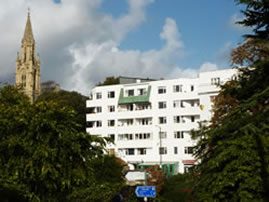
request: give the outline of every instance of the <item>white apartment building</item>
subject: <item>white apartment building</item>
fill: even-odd
[[[98,86],[92,89],[89,100],[86,101],[87,113],[86,117],[87,123],[86,131],[91,134],[100,135],[104,137],[111,137],[115,144],[108,145],[108,150],[127,162],[141,168],[156,164],[161,165],[162,168],[168,175],[185,172],[196,162],[192,154],[195,141],[190,138],[190,130],[198,128],[199,122],[206,120],[210,120],[212,112],[212,101],[218,93],[219,89],[218,84],[222,84],[234,77],[235,69],[220,70],[200,73],[197,78],[182,78],[167,80],[158,80],[154,81],[137,79],[132,79],[132,83],[125,82],[129,79],[126,78],[124,84],[104,86]]]

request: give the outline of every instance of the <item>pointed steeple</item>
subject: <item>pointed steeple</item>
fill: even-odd
[[[26,25],[24,33],[22,40],[21,48],[20,52],[17,56],[16,63],[16,85],[20,87],[23,92],[29,97],[31,102],[35,101],[36,99],[40,94],[41,89],[40,82],[40,62],[39,58],[36,53],[35,48],[35,42],[32,29],[29,10],[28,8],[28,13]]]
[[[26,25],[24,35],[22,41],[25,42],[34,42],[34,39],[32,29],[30,17],[30,12],[28,8],[28,13]]]

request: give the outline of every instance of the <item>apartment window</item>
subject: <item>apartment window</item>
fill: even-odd
[[[151,137],[150,133],[138,133],[136,134],[135,135],[135,139],[139,139],[137,140],[141,139],[140,140],[146,139],[150,139]]]
[[[174,134],[174,138],[177,139],[183,139],[184,137],[184,132],[182,131],[175,131]]]
[[[114,143],[115,139],[115,134],[108,134],[108,136]]]
[[[134,96],[134,90],[133,89],[131,90],[127,90],[127,95],[130,96]]]
[[[159,154],[167,154],[167,147],[160,147],[159,150]]]
[[[194,147],[184,147],[184,153],[187,154],[193,154],[194,150]]]
[[[139,126],[140,125],[147,125],[151,124],[151,120],[148,118],[141,118],[143,119],[138,119]]]
[[[180,103],[180,107],[183,108],[185,108],[184,103],[182,100]]]
[[[126,149],[126,155],[134,155],[134,148],[128,148],[130,149]]]
[[[178,154],[178,147],[174,147],[174,154]]]
[[[101,99],[102,97],[102,93],[101,92],[97,92],[96,95],[96,99]]]
[[[108,111],[111,112],[115,112],[115,106],[113,105],[109,106],[108,107]]]
[[[214,78],[211,78],[211,85],[219,85],[220,83],[220,78],[218,77]]]
[[[212,103],[215,102],[216,96],[210,96],[210,100]]]
[[[173,102],[173,106],[174,108],[178,108],[180,105],[180,100],[174,100]]]
[[[191,116],[191,122],[195,122],[195,116]]]
[[[141,96],[146,94],[146,89],[144,88],[140,88],[142,89],[138,89],[138,95],[140,95]]]
[[[102,127],[102,122],[100,121],[96,121],[96,127]]]
[[[191,85],[191,91],[194,91],[194,85]]]
[[[101,113],[102,111],[102,107],[98,106],[97,108],[96,106],[96,113]]]
[[[180,116],[174,116],[174,123],[180,123]]]
[[[108,120],[108,127],[114,127],[115,125],[115,120]]]
[[[159,134],[161,139],[166,139],[167,137],[167,132],[160,132]]]
[[[159,117],[159,124],[166,124],[167,122],[166,117]]]
[[[173,88],[173,92],[182,92],[182,85],[174,85]]]
[[[126,106],[128,112],[129,111],[133,111],[134,109],[134,108],[133,104],[130,104]]]
[[[133,134],[119,134],[118,136],[118,140],[133,140]]]
[[[165,86],[161,86],[159,87],[158,88],[158,94],[165,94],[166,92],[166,87]]]
[[[109,91],[108,94],[108,98],[114,98],[115,96],[115,92],[113,91]]]
[[[159,109],[163,109],[166,108],[166,102],[158,102],[158,107]]]
[[[187,173],[191,171],[193,166],[194,165],[184,165],[184,173]]]
[[[137,150],[137,154],[140,155],[146,155],[146,148],[138,148]]]

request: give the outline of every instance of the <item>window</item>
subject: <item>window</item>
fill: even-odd
[[[173,92],[182,92],[182,85],[174,85],[173,88]]]
[[[108,120],[108,127],[112,127],[115,126],[115,120]]]
[[[178,154],[178,147],[174,147],[174,154]]]
[[[151,138],[151,134],[149,133],[137,133],[139,134],[135,134],[135,138],[136,140],[139,139],[137,140],[150,139]]]
[[[134,96],[134,90],[133,89],[131,90],[127,90],[127,96]]]
[[[126,149],[126,155],[134,155],[134,149],[132,148],[128,148],[130,149]]]
[[[191,122],[195,122],[195,116],[191,116]]]
[[[108,107],[108,111],[111,112],[115,112],[115,106],[113,105],[109,106]]]
[[[96,113],[101,113],[102,111],[102,107],[98,106],[100,107],[96,107]]]
[[[184,103],[182,100],[180,103],[180,107],[183,108],[185,108]]]
[[[182,131],[175,131],[174,134],[174,138],[177,139],[183,139],[184,137],[184,132]]]
[[[178,108],[180,105],[180,100],[174,100],[173,102],[173,106],[174,108]]]
[[[96,99],[101,99],[102,97],[102,93],[101,92],[97,92],[96,95]]]
[[[133,104],[130,104],[126,106],[128,112],[129,111],[133,111],[134,109],[134,108]]]
[[[159,135],[161,139],[166,139],[167,137],[167,132],[160,132]]]
[[[96,127],[102,127],[102,122],[100,121],[96,121]]]
[[[146,155],[146,148],[138,148],[137,151],[138,155]]]
[[[184,153],[187,154],[193,154],[194,148],[192,147],[184,147]]]
[[[167,147],[160,147],[159,150],[159,154],[167,154]]]
[[[194,165],[184,165],[184,173],[187,173],[191,171],[193,166]]]
[[[133,140],[133,134],[119,134],[118,136],[118,140]]]
[[[210,100],[213,104],[215,102],[216,96],[210,96]]]
[[[22,83],[22,87],[26,87],[26,75],[24,73],[21,77]]]
[[[115,134],[108,134],[108,136],[114,143],[115,139]]]
[[[144,88],[140,88],[142,89],[138,89],[138,95],[140,95],[141,96],[146,94],[146,89]]]
[[[194,91],[194,87],[195,86],[191,85],[191,91]]]
[[[174,123],[180,123],[180,116],[174,116]]]
[[[167,123],[166,117],[159,117],[159,124],[166,124],[166,121]]]
[[[159,87],[158,88],[158,94],[165,94],[166,92],[166,87],[165,86],[161,86]]]
[[[141,119],[137,119],[138,124],[141,125],[151,125],[152,123],[151,118],[143,118]]]
[[[108,94],[108,98],[114,98],[115,96],[115,92],[113,91],[109,91]]]
[[[158,102],[158,107],[159,109],[163,109],[166,108],[166,102]]]
[[[214,78],[211,78],[211,85],[219,85],[220,83],[220,78],[218,77]]]

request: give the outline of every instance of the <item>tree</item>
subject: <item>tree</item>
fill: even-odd
[[[194,171],[197,175],[194,188],[195,201],[269,201],[269,172],[269,127],[268,129],[269,121],[269,81],[268,77],[269,55],[264,53],[268,52],[269,28],[268,20],[269,14],[268,10],[269,2],[266,0],[241,0],[236,2],[246,4],[245,17],[241,24],[254,27],[254,34],[248,35],[244,44],[235,49],[232,54],[232,59],[235,64],[241,64],[248,65],[248,67],[240,68],[237,80],[230,82],[223,86],[220,93],[215,100],[214,115],[210,125],[202,125],[199,131],[196,131],[192,137],[199,139],[196,149],[196,156],[200,160]]]
[[[0,196],[4,196],[8,200],[12,200],[13,195],[18,198],[33,201],[74,201],[75,199],[81,201],[109,201],[109,198],[116,192],[119,187],[114,185],[115,184],[116,173],[112,180],[99,180],[97,175],[94,173],[96,161],[107,158],[104,154],[104,149],[106,140],[98,136],[93,136],[79,130],[75,119],[76,113],[70,107],[51,101],[45,102],[41,101],[31,104],[27,98],[12,87],[8,86],[0,89],[0,191]],[[113,165],[112,160],[111,161],[109,165]]]
[[[191,174],[187,173],[183,174],[178,174],[174,176],[172,176],[166,179],[164,184],[163,189],[161,193],[161,198],[163,201],[170,202],[175,202],[179,201],[179,198],[181,202],[187,201],[192,201],[192,193],[193,181],[193,177]]]
[[[106,77],[105,81],[97,84],[97,86],[112,85],[119,84],[119,77],[115,77],[113,76],[111,77]]]
[[[165,176],[162,170],[159,166],[160,165],[154,165],[149,167],[145,170],[147,174],[147,180],[146,178],[147,184],[147,185],[151,185],[156,186],[157,191],[158,195],[161,191],[163,187],[165,179]]]
[[[86,123],[86,103],[87,97],[82,95],[77,92],[73,91],[72,92],[61,90],[59,91],[46,91],[44,92],[38,97],[37,102],[52,102],[50,101],[56,102],[60,105],[65,106],[67,106],[74,110],[75,114],[74,119],[80,129],[80,131],[85,131]]]

